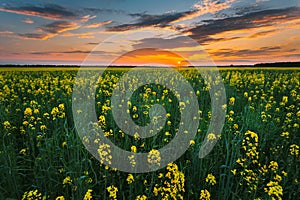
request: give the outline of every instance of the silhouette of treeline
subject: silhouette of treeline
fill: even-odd
[[[288,67],[286,68],[295,67],[300,67],[300,62],[276,62],[274,63],[263,63],[255,64],[254,67]]]

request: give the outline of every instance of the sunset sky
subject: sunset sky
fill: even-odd
[[[147,63],[176,64],[180,65],[189,61],[201,63],[201,59],[208,59],[199,52],[205,51],[210,58],[218,65],[243,64],[251,64],[265,62],[300,61],[300,0],[202,0],[198,1],[184,0],[96,0],[81,1],[75,0],[44,0],[8,1],[0,0],[0,64],[81,64],[91,52],[95,54],[94,64],[105,64],[111,60],[122,60],[118,64],[130,65]],[[175,57],[176,53],[179,53],[185,57]],[[160,50],[147,50],[147,48],[159,48]]]

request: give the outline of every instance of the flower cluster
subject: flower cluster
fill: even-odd
[[[183,173],[179,171],[178,167],[175,163],[171,163],[166,166],[167,171],[165,175],[161,174],[158,177],[160,180],[161,185],[155,184],[155,186],[153,190],[153,192],[155,196],[161,196],[161,198],[165,200],[170,199],[183,199],[183,194],[185,191],[185,180],[184,175]]]

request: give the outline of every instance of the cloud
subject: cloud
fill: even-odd
[[[0,31],[0,36],[10,36],[14,35],[14,33],[10,31]]]
[[[10,32],[12,31],[0,31],[0,36],[7,36],[9,37],[22,39],[27,40],[45,40],[54,36],[53,34],[45,33],[23,33],[25,34]]]
[[[76,50],[70,50],[72,51],[68,51],[52,52],[33,52],[30,54],[86,54],[90,53],[90,51]]]
[[[181,17],[175,21],[173,22],[178,22],[194,18],[209,13],[214,14],[221,11],[231,7],[231,4],[236,0],[227,0],[223,2],[212,0],[202,0],[204,1],[200,1],[193,5],[193,8],[191,12],[187,12]]]
[[[96,15],[90,16],[92,15],[86,15],[80,18],[82,19],[78,20],[83,23],[87,22],[91,19],[97,18],[96,17]]]
[[[278,30],[276,29],[272,29],[274,30],[270,30],[258,32],[253,34],[248,37],[249,38],[255,38],[265,36],[267,36],[274,33],[278,32]]]
[[[108,31],[112,31],[116,32],[120,31],[124,31],[141,28],[148,27],[152,27],[150,26],[157,27],[164,27],[168,25],[170,23],[180,18],[186,14],[184,13],[168,13],[160,15],[152,15],[141,13],[138,13],[134,14],[130,14],[130,16],[135,17],[139,17],[139,18],[136,23],[127,24],[123,24],[116,26],[111,27],[106,30]]]
[[[18,34],[18,37],[22,39],[29,40],[44,40],[49,39],[59,34],[60,33],[66,32],[66,31],[78,29],[81,26],[74,22],[62,21],[55,21],[55,22],[39,27],[38,30],[41,33],[30,33]]]
[[[150,45],[151,47],[152,48],[171,49],[175,48],[186,47],[193,47],[198,44],[194,43],[196,42],[191,42],[192,40],[187,38],[186,36],[181,36],[177,37],[168,39],[160,38],[145,38],[141,40],[137,41],[139,42],[133,45],[134,49],[149,48]]]
[[[214,57],[219,57],[223,58],[230,57],[235,57],[240,58],[245,57],[249,58],[253,57],[257,58],[257,56],[259,56],[270,55],[270,54],[274,55],[274,53],[282,53],[282,48],[279,46],[270,46],[272,47],[267,46],[266,47],[262,47],[257,49],[219,49],[218,51],[214,52],[210,52],[210,54]]]
[[[61,36],[66,37],[71,37],[86,38],[94,38],[93,32],[89,32],[77,33],[70,33],[69,32],[61,34]]]
[[[85,12],[93,14],[112,14],[110,13],[117,14],[129,14],[126,11],[117,9],[112,9],[96,8],[83,8],[82,10]]]
[[[25,6],[17,7],[7,6],[0,8],[0,11],[8,12],[25,15],[32,16],[42,17],[43,18],[55,20],[64,19],[74,19],[77,15],[73,12],[61,6],[54,4],[46,4],[48,5],[40,6],[35,6],[31,5],[29,6]]]
[[[27,18],[23,20],[23,22],[29,24],[33,24],[34,22],[32,19],[28,18]]]
[[[66,31],[78,29],[81,26],[74,22],[64,21],[55,21],[55,22],[45,25],[39,28],[39,30],[50,33],[54,34],[61,33]]]
[[[212,13],[213,14],[225,9],[229,8],[232,2],[236,1],[234,0],[229,0],[222,2],[211,0],[203,0],[205,1],[200,1],[194,5],[192,10],[183,12],[171,12],[165,13],[161,15],[155,15],[145,14],[145,12],[141,13],[137,13],[129,14],[128,15],[132,17],[138,17],[137,22],[135,23],[123,24],[111,27],[106,30],[108,31],[125,31],[140,28],[149,27],[153,26],[154,27],[163,27],[172,26],[169,24],[182,21],[194,18],[208,13]]]
[[[106,25],[110,24],[112,21],[113,20],[107,20],[109,21],[105,21],[97,23],[92,23],[85,26],[85,28],[96,28]]]
[[[261,6],[258,4],[254,4],[247,6],[237,7],[231,8],[234,10],[236,15],[244,15],[248,13],[255,12],[262,10]]]
[[[190,37],[198,41],[199,43],[204,44],[211,41],[216,40],[216,39],[210,36],[228,31],[243,30],[254,28],[258,28],[270,26],[281,23],[291,20],[299,18],[300,14],[300,7],[290,7],[292,8],[279,9],[267,10],[245,14],[244,16],[232,17],[227,18],[223,19],[213,20],[207,20],[203,22],[206,24],[202,24],[195,27],[186,31],[190,34]],[[257,34],[252,37],[258,36]]]
[[[68,10],[64,7],[54,4],[49,4],[42,6],[33,6],[31,5],[15,7],[11,6],[5,6],[0,9],[0,11],[9,12],[13,13],[39,17],[47,19],[56,20],[54,22],[38,27],[36,33],[23,33],[15,34],[14,36],[21,39],[30,40],[45,40],[53,37],[59,34],[67,31],[74,30],[80,28],[83,24],[96,17],[95,15],[87,15],[81,16],[74,11]],[[29,24],[35,23],[31,18],[26,18],[22,21]],[[76,37],[85,38],[92,38],[95,36],[81,34]]]
[[[26,33],[24,34],[17,34],[18,37],[25,40],[45,40],[50,38],[54,36],[54,34],[38,33]]]
[[[91,54],[89,53],[96,54],[101,54],[99,55],[103,54],[107,55],[107,52],[103,51],[93,51],[93,52],[86,50],[71,50],[69,51],[42,51],[30,52],[30,54],[37,55],[45,55],[62,54]]]
[[[88,42],[90,43],[85,43],[88,45],[97,45],[101,42]]]

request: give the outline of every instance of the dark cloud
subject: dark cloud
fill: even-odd
[[[96,8],[83,8],[82,10],[87,13],[92,14],[109,14],[113,13],[116,14],[129,14],[126,11],[117,9],[112,9]]]
[[[233,8],[233,11],[234,9],[236,15],[244,15],[250,13],[259,11],[263,9],[262,6],[256,3],[257,4],[253,4],[249,6],[239,7]],[[265,8],[264,10],[266,10]]]
[[[300,61],[300,54],[289,54],[284,56],[285,57],[298,57]]]
[[[100,43],[98,42],[90,42],[85,44],[89,45],[98,45]]]
[[[45,32],[46,32],[50,33],[55,34],[63,32],[70,30],[73,30],[79,28],[79,26],[78,24],[74,22],[64,21],[55,21],[55,22],[45,25],[39,28],[41,30]]]
[[[70,30],[74,30],[79,28],[80,27],[77,23],[73,22],[63,21],[55,21],[55,22],[39,27],[38,30],[42,33],[30,33],[18,34],[18,35],[21,39],[36,40],[45,40],[53,37],[60,33]]]
[[[108,53],[104,51],[90,51],[76,50],[72,50],[70,51],[46,51],[36,52],[32,52],[29,54],[38,55],[44,55],[61,54],[91,54],[89,53],[93,54],[102,55],[100,54],[107,55]]]
[[[199,46],[196,43],[187,37],[185,36],[181,36],[177,37],[168,39],[160,38],[145,38],[141,40],[137,41],[139,42],[135,44],[132,46],[136,49],[145,48],[149,48],[150,45],[152,47],[150,48],[155,48],[170,49],[175,48],[186,47]]]
[[[279,46],[275,46],[271,47],[262,47],[258,49],[242,49],[238,50],[230,49],[220,49],[216,52],[212,52],[211,55],[219,57],[229,57],[233,56],[238,57],[244,57],[259,56],[268,55],[271,53],[279,52],[281,51],[281,47]]]
[[[168,13],[160,15],[151,15],[143,13],[128,14],[132,17],[137,17],[139,18],[136,23],[126,24],[115,26],[108,28],[107,31],[125,31],[138,28],[149,27],[149,26],[162,27],[168,26],[169,24],[170,23],[179,19],[183,17],[188,14],[190,14],[194,11],[186,11],[188,12],[174,13]]]
[[[56,19],[54,20],[63,19],[72,19],[76,17],[77,15],[73,12],[61,6],[53,4],[46,4],[48,5],[40,6],[35,6],[31,5],[29,6],[24,6],[18,7],[8,6],[0,8],[0,11],[10,12],[20,14],[32,16],[35,16],[50,19]]]
[[[241,16],[215,20],[207,20],[203,22],[206,24],[199,25],[191,29],[187,30],[187,32],[191,33],[191,37],[196,40],[202,44],[209,42],[216,39],[214,39],[209,36],[213,35],[228,31],[240,30],[252,28],[256,28],[266,26],[270,26],[280,22],[286,21],[299,18],[300,14],[300,7],[290,7],[292,8],[279,9],[267,10],[256,12],[251,13]]]
[[[44,40],[49,38],[49,35],[44,33],[27,33],[23,34],[18,34],[19,37],[26,40]]]

